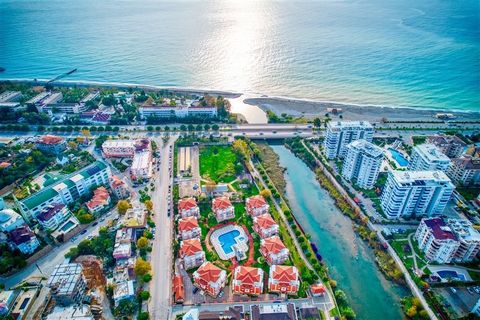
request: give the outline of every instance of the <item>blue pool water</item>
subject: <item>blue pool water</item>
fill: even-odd
[[[400,166],[404,167],[408,166],[409,162],[408,161],[401,153],[396,150],[392,148],[390,148],[388,149],[394,159]]]
[[[446,279],[448,278],[462,280],[460,281],[464,281],[466,280],[464,275],[462,274],[457,273],[456,271],[448,270],[440,270],[442,271],[437,271],[437,273],[441,278]]]
[[[236,244],[235,238],[237,238],[240,234],[241,233],[237,230],[233,230],[219,236],[218,239],[220,243],[225,254],[229,254],[234,251],[232,247]]]

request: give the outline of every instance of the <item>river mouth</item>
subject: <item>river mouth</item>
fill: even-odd
[[[286,196],[290,204],[292,211],[304,230],[311,235],[311,240],[317,247],[329,269],[331,277],[337,281],[339,286],[346,294],[352,307],[356,313],[358,319],[372,320],[379,319],[402,319],[403,315],[400,303],[402,297],[409,294],[407,289],[394,284],[385,279],[376,266],[372,250],[354,233],[351,221],[336,208],[327,191],[322,188],[316,180],[314,174],[301,160],[297,158],[284,146],[276,145],[270,145],[279,156],[281,166],[287,168],[285,173],[286,185]]]

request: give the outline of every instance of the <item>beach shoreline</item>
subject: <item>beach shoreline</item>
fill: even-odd
[[[227,98],[241,100],[240,107],[236,108],[235,112],[240,113],[241,105],[256,107],[261,112],[271,111],[278,115],[284,114],[311,119],[318,117],[323,117],[328,113],[330,117],[339,118],[346,120],[363,120],[373,122],[379,122],[383,120],[403,122],[443,122],[434,116],[438,113],[452,113],[455,117],[452,121],[480,121],[480,112],[461,110],[453,110],[431,109],[420,107],[394,106],[367,105],[337,102],[294,98],[256,94],[245,94],[238,92],[205,88],[191,88],[117,82],[107,82],[83,80],[62,80],[50,83],[55,86],[108,87],[121,89],[136,88],[148,91],[157,90],[166,90],[178,93],[202,95],[206,94],[221,95]],[[0,82],[26,83],[32,85],[43,85],[47,84],[48,79],[29,79],[17,78],[15,79],[0,79]],[[259,116],[257,111],[253,118],[251,108],[241,115],[248,120],[253,120]],[[326,111],[333,108],[342,110],[337,114]],[[264,118],[259,123],[265,122]]]

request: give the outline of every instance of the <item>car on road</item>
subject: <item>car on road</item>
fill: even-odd
[[[273,134],[276,134],[278,132],[274,130],[273,132],[272,130]]]
[[[91,240],[95,237],[93,235],[89,235],[86,239],[89,240]]]
[[[262,132],[260,132],[260,135],[264,135],[264,133]]]
[[[76,241],[78,237],[76,236],[75,236],[71,238],[70,242],[72,242],[72,243]]]
[[[99,220],[102,222],[103,222],[107,219],[104,217],[103,217]]]
[[[198,287],[194,287],[192,293],[195,294],[199,291],[199,288]]]
[[[97,221],[92,224],[93,227],[98,225],[98,222]]]
[[[86,229],[83,230],[79,233],[82,235],[86,234],[88,230]]]

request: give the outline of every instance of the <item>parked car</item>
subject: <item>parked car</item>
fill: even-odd
[[[87,229],[85,229],[81,231],[80,234],[83,235],[87,233]]]
[[[192,294],[196,294],[199,290],[199,288],[198,287],[194,287],[192,292],[194,293]]]

